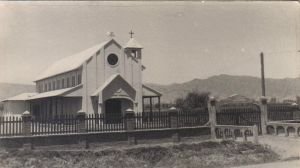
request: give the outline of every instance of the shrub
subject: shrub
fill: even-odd
[[[196,92],[189,92],[185,98],[177,98],[175,101],[176,107],[181,109],[185,109],[189,110],[199,108],[206,108],[209,98],[210,93],[208,92],[200,92],[202,93]]]

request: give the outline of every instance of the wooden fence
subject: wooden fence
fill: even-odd
[[[11,116],[5,116],[0,117],[0,136],[13,136],[22,135],[22,119],[21,117]]]
[[[170,126],[169,121],[169,117],[168,112],[158,112],[150,113],[146,112],[148,113],[137,113],[135,116],[135,129],[139,129],[137,130],[144,129],[152,129],[169,128]]]
[[[180,110],[178,113],[178,126],[181,127],[185,127],[200,126],[205,124],[209,121],[209,117],[208,110],[209,109],[204,108],[200,109],[189,111]]]
[[[88,114],[85,119],[86,129],[87,132],[107,132],[120,131],[125,129],[125,117],[119,115],[113,114],[109,115],[99,114]]]
[[[29,127],[25,127],[23,117],[14,117],[12,116],[0,117],[0,136],[35,135],[67,134],[82,132],[107,132],[126,131],[126,126],[128,119],[126,116],[120,115],[91,114],[87,115],[84,114],[81,120],[75,115],[66,115],[50,118],[38,118],[32,117],[29,121]],[[204,109],[190,110],[176,110],[171,117],[169,112],[137,113],[130,118],[133,122],[133,129],[139,130],[173,128],[172,125],[178,128],[204,126],[209,120],[209,114],[208,109],[202,108]],[[261,114],[259,106],[255,104],[249,104],[247,105],[225,105],[217,107],[216,120],[217,125],[231,125],[250,126],[257,125],[260,134],[261,132]],[[287,104],[268,104],[267,107],[269,120],[291,120],[295,119],[295,113],[299,112],[298,107]],[[26,135],[24,132],[24,128],[30,128]]]
[[[49,118],[35,118],[33,117],[31,121],[31,134],[34,135],[53,134],[59,134],[76,133],[78,130],[78,121],[74,115],[60,115],[62,116],[58,116]]]

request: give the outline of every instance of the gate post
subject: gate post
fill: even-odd
[[[25,111],[22,115],[22,127],[23,135],[26,136],[31,136],[31,124],[32,116],[29,111]],[[27,150],[29,149],[33,149],[34,148],[33,145],[32,140],[33,139],[29,138],[27,143],[26,140],[23,145],[23,148]]]
[[[78,124],[78,132],[81,133],[86,132],[86,130],[85,125],[86,127],[85,122],[86,113],[82,111],[78,111],[77,114],[77,116],[76,116],[79,123]]]
[[[267,133],[267,126],[268,118],[267,103],[267,98],[265,97],[261,97],[260,99],[260,103],[261,119],[261,123],[262,135],[266,135]]]
[[[133,110],[129,108],[129,109],[126,110],[125,118],[126,123],[125,123],[127,134],[128,139],[128,143],[131,145],[133,145],[137,144],[137,140],[135,136],[133,131],[135,130],[135,114]]]
[[[175,107],[171,107],[169,112],[168,113],[169,120],[170,124],[169,122],[170,128],[172,128],[177,129],[178,127],[178,112],[176,108]],[[173,142],[179,142],[180,140],[180,136],[178,132],[178,130],[174,130],[174,133],[172,135]]]
[[[29,111],[25,111],[22,115],[22,119],[23,123],[22,125],[23,135],[26,136],[30,136],[31,134],[31,119],[32,117]]]
[[[258,144],[258,129],[257,125],[254,125],[252,128],[253,138],[253,142],[256,144]]]
[[[78,132],[80,133],[84,133],[88,130],[86,130],[86,126],[85,122],[86,114],[84,111],[78,111],[76,116],[76,120],[78,120]],[[86,148],[84,149],[88,149],[89,147],[88,135],[80,135],[81,138],[79,138],[79,142],[78,143],[83,146]]]
[[[216,126],[216,99],[214,97],[210,97],[208,105],[209,117],[209,121],[211,129],[211,137],[213,140],[216,139],[216,134],[215,130]]]

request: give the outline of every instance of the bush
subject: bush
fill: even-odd
[[[202,93],[196,92],[189,92],[185,98],[179,98],[175,100],[175,103],[177,108],[189,110],[199,108],[207,108],[207,105],[209,98],[210,93],[208,92],[200,92]]]

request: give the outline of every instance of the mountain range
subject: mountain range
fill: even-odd
[[[243,76],[219,75],[217,76],[213,76],[206,79],[196,79],[183,83],[179,83],[167,85],[151,84],[146,84],[150,87],[162,93],[162,102],[168,103],[173,102],[178,98],[183,98],[187,93],[192,92],[210,92],[214,97],[224,98],[236,94],[244,96],[251,98],[256,99],[261,96],[261,81],[259,77]],[[296,95],[300,95],[300,78],[294,78],[274,79],[268,78],[265,80],[266,90],[266,97],[275,97],[279,100],[288,99],[295,99]]]
[[[183,98],[187,93],[192,92],[209,92],[213,95],[220,98],[224,98],[234,94],[237,94],[256,99],[261,96],[261,83],[260,78],[256,77],[246,76],[219,75],[217,76],[213,76],[206,79],[196,79],[186,82],[167,85],[154,84],[150,83],[146,84],[148,86],[162,93],[163,95],[161,99],[163,103],[169,103],[174,102],[178,98]],[[267,97],[275,97],[279,100],[286,99],[295,99],[296,95],[300,95],[300,78],[292,78],[276,79],[266,78],[266,93]],[[32,85],[18,84],[0,83],[0,100],[25,92],[34,92],[36,86]]]
[[[13,96],[26,92],[35,92],[35,87],[34,85],[22,84],[5,83],[0,83],[0,101]]]

